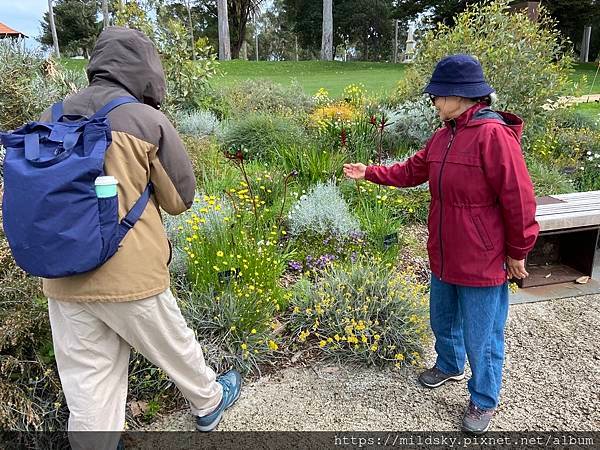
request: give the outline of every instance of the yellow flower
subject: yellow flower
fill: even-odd
[[[248,344],[245,343],[241,344],[242,351],[243,350],[247,350],[247,345]]]
[[[319,347],[321,347],[322,348],[326,346],[327,342],[328,341],[322,340],[319,343]]]
[[[310,332],[308,331],[302,331],[299,335],[299,336],[298,340],[303,343],[310,334]]]
[[[372,345],[371,347],[371,351],[374,352],[376,352],[378,350],[378,346],[376,345]]]
[[[251,331],[251,334],[256,334],[257,330],[256,332],[256,329],[253,328]]]
[[[268,342],[268,346],[270,350],[275,351],[278,349],[278,345],[272,340],[269,340]]]

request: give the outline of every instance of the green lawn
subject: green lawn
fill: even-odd
[[[576,106],[575,109],[594,120],[600,120],[600,102],[590,102],[588,103],[581,103]]]
[[[234,60],[219,63],[222,74],[213,79],[213,85],[218,86],[227,86],[244,79],[268,79],[281,84],[290,84],[295,79],[309,94],[313,94],[322,87],[328,90],[331,96],[339,96],[342,92],[344,87],[352,83],[362,83],[370,94],[391,90],[402,76],[407,66],[402,64],[385,63],[353,62],[291,61],[272,62],[266,61],[250,61]],[[575,65],[575,70],[571,78],[576,82],[580,83],[585,74],[587,81],[581,84],[581,91],[586,94],[590,92],[597,66],[593,63]],[[88,61],[82,60],[63,59],[64,66],[71,69],[83,69]],[[592,93],[600,93],[600,74],[592,89]]]
[[[311,61],[283,61],[279,62],[255,61],[243,61],[235,60],[220,63],[224,75],[215,79],[215,86],[228,85],[244,79],[268,79],[283,84],[289,84],[295,79],[308,93],[313,94],[320,88],[324,88],[328,90],[331,96],[340,96],[345,86],[354,83],[362,83],[369,93],[375,93],[392,90],[397,82],[403,75],[406,65],[401,64],[385,63],[355,62],[347,63],[335,61],[331,62]]]
[[[575,65],[575,72],[571,77],[576,83],[580,84],[581,94],[584,95],[591,93],[597,94],[600,93],[600,71],[598,74],[594,82],[594,78],[598,69],[598,63],[582,63]],[[582,80],[585,75],[586,81]]]

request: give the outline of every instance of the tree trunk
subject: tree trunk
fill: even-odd
[[[332,4],[332,0],[323,0],[323,11],[322,34],[321,60],[325,60],[330,61],[333,57],[333,25]]]
[[[242,22],[237,23],[238,33],[238,39],[234,43],[231,50],[231,54],[233,59],[239,59],[241,48],[246,38],[247,19],[246,21],[242,18]]]
[[[102,0],[103,23],[103,25],[104,29],[110,26],[109,19],[109,15],[108,0]]]
[[[192,60],[195,61],[196,59],[196,53],[195,55],[196,48],[193,27],[193,23],[192,19],[191,10],[190,0],[186,0],[186,4],[188,15],[188,22],[190,34],[191,42],[192,56]]]
[[[48,0],[49,16],[51,31],[53,40],[54,50],[56,58],[60,58],[60,52],[58,40],[55,23],[54,17],[53,4],[53,0]]]
[[[231,49],[230,45],[229,24],[228,19],[227,0],[217,0],[218,8],[218,21],[219,43],[219,60],[231,60]]]

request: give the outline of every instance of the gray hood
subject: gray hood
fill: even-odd
[[[91,85],[100,84],[115,84],[120,85],[139,100],[154,107],[158,107],[164,100],[166,89],[165,77],[158,53],[152,42],[146,35],[139,31],[121,27],[108,27],[100,35],[93,50],[87,70],[87,74]]]

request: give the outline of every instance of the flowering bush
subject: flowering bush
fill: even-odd
[[[302,273],[306,275],[317,275],[322,271],[329,267],[335,262],[346,261],[354,262],[362,254],[364,254],[369,250],[365,248],[366,241],[364,233],[360,232],[352,232],[349,236],[342,238],[337,237],[336,235],[330,234],[324,236],[313,233],[309,233],[303,234],[302,239],[303,243],[302,247],[297,249],[294,255],[294,259],[288,262],[288,269],[293,272]]]
[[[575,185],[579,191],[583,191],[600,190],[600,148],[595,152],[588,150],[578,164],[575,176]]]
[[[364,260],[345,266],[334,266],[314,282],[303,279],[295,285],[291,306],[290,327],[297,345],[316,347],[327,357],[370,365],[401,364],[420,364],[422,347],[428,328],[426,286],[418,283],[409,271],[398,273],[380,265],[377,260]]]
[[[343,97],[345,102],[350,104],[356,108],[361,108],[365,104],[366,100],[366,90],[363,84],[359,83],[357,84],[351,84],[345,87],[343,91]]]
[[[181,296],[180,303],[183,314],[191,328],[196,330],[202,340],[208,347],[207,358],[217,371],[225,371],[233,366],[245,372],[260,371],[258,365],[269,361],[281,345],[280,325],[275,317],[291,296],[280,289],[272,291],[259,284],[233,282],[218,292],[212,291],[203,292],[193,291],[184,291]]]
[[[315,104],[319,107],[325,106],[331,103],[332,99],[330,98],[329,93],[325,88],[320,88],[315,94],[313,97]]]
[[[359,117],[359,113],[352,104],[342,102],[327,105],[316,108],[310,117],[310,121],[320,130],[324,130],[330,127],[340,128],[345,125],[347,126]]]

